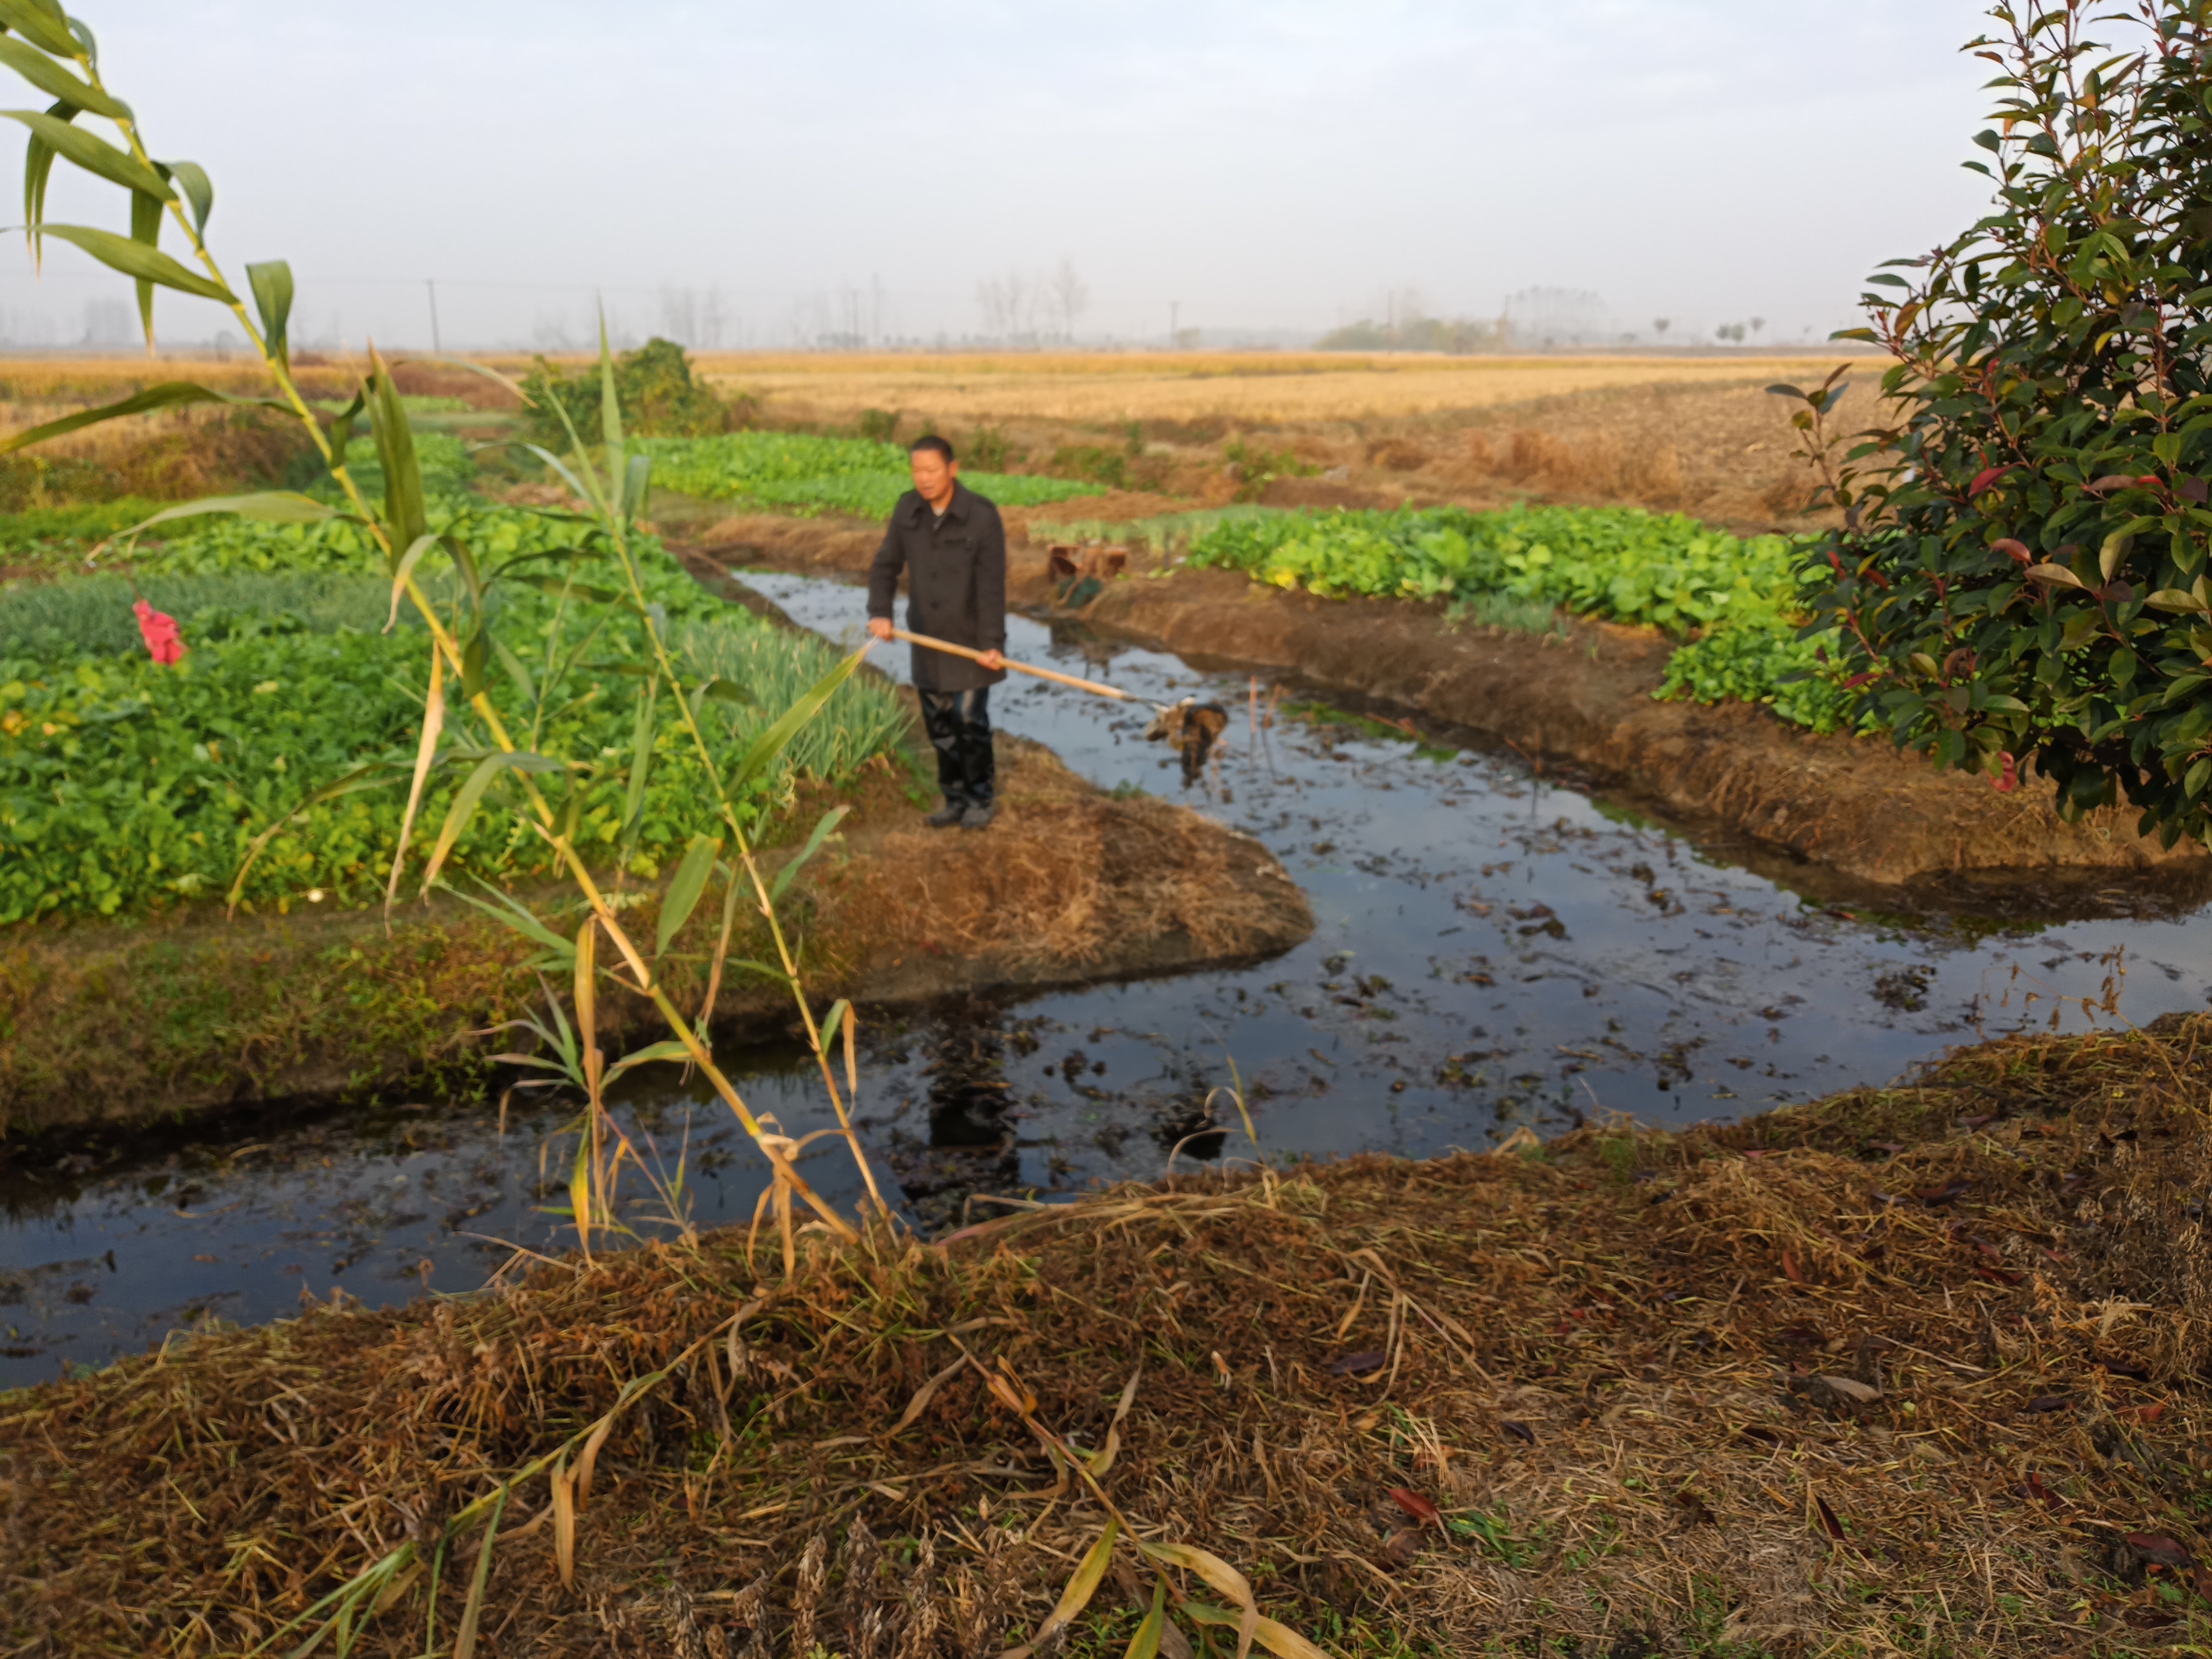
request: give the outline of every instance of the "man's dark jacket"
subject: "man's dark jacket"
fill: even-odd
[[[901,572],[908,579],[908,629],[981,651],[1003,650],[1006,640],[1006,548],[1003,525],[994,504],[956,482],[953,496],[941,521],[918,492],[908,490],[896,503],[871,571],[868,615],[890,620]],[[926,691],[963,692],[994,684],[1006,678],[965,659],[915,646],[913,649],[913,678],[917,688]]]

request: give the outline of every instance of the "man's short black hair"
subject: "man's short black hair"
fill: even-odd
[[[949,465],[957,459],[952,446],[946,439],[935,434],[919,437],[909,447],[909,455],[928,450],[936,453]]]

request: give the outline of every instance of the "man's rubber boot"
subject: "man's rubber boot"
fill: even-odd
[[[994,819],[997,810],[993,803],[969,805],[960,821],[963,828],[969,830],[981,830],[988,828]]]
[[[935,829],[947,829],[964,823],[971,809],[964,803],[948,799],[939,810],[927,816],[924,821],[927,826]]]

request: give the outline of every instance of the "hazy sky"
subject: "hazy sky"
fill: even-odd
[[[662,325],[665,289],[691,289],[695,333],[717,292],[721,343],[786,346],[826,326],[922,337],[980,331],[978,282],[1074,264],[1091,295],[1083,334],[1158,340],[1176,301],[1184,326],[1322,329],[1382,309],[1389,290],[1413,287],[1433,314],[1493,316],[1510,294],[1538,285],[1595,290],[1620,330],[1674,319],[1674,338],[1759,314],[1784,342],[1850,324],[1861,276],[1880,258],[1917,252],[1976,216],[1988,187],[1959,168],[1987,103],[1986,68],[1957,52],[1984,15],[1971,0],[1471,0],[1458,4],[1150,0],[1091,6],[838,0],[809,4],[380,0],[374,4],[71,0],[100,36],[106,82],[139,111],[155,155],[201,161],[219,192],[210,238],[228,266],[283,255],[299,276],[302,334],[427,343],[426,277],[435,277],[446,343],[529,343],[582,334],[595,289],[632,334]],[[0,332],[59,343],[83,337],[88,301],[127,299],[127,286],[60,246],[35,286],[21,256],[0,251]],[[121,193],[59,169],[50,216],[125,228]],[[198,301],[163,297],[165,337],[205,337],[225,319]]]

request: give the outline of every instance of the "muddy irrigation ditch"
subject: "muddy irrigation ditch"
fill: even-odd
[[[1620,1112],[1654,1126],[1730,1119],[1894,1078],[1950,1047],[2013,1030],[2110,1026],[2203,1007],[2212,988],[2212,934],[2185,914],[1918,920],[1809,896],[1459,730],[1409,726],[1103,639],[1017,617],[1012,649],[1164,702],[1192,692],[1220,700],[1234,715],[1213,765],[1190,785],[1127,708],[1016,681],[997,696],[1000,729],[1042,743],[1095,785],[1187,803],[1279,857],[1312,902],[1315,932],[1284,955],[1197,973],[1018,994],[929,996],[929,973],[905,981],[902,1003],[864,1024],[862,1126],[883,1178],[927,1227],[973,1218],[975,1194],[1042,1198],[1253,1155],[1237,1113],[1212,1091],[1238,1077],[1269,1157],[1482,1149],[1522,1126],[1547,1136]],[[402,1097],[361,1111],[262,1115],[69,1145],[0,1174],[0,1380],[26,1383],[140,1350],[207,1319],[254,1323],[339,1292],[374,1306],[474,1287],[514,1243],[557,1250],[562,1154],[547,1142],[571,1111],[518,1093],[497,1109]],[[664,1162],[702,1227],[750,1218],[765,1166],[703,1091],[636,1079],[617,1086],[618,1109]],[[859,590],[825,578],[753,572],[748,582],[794,621],[836,639],[858,628]],[[751,1048],[744,1086],[795,1136],[830,1122],[793,1051]],[[1078,889],[1098,849],[1079,839],[1022,856],[1069,860],[1063,879]],[[823,1181],[849,1201],[858,1177],[823,1158]]]

